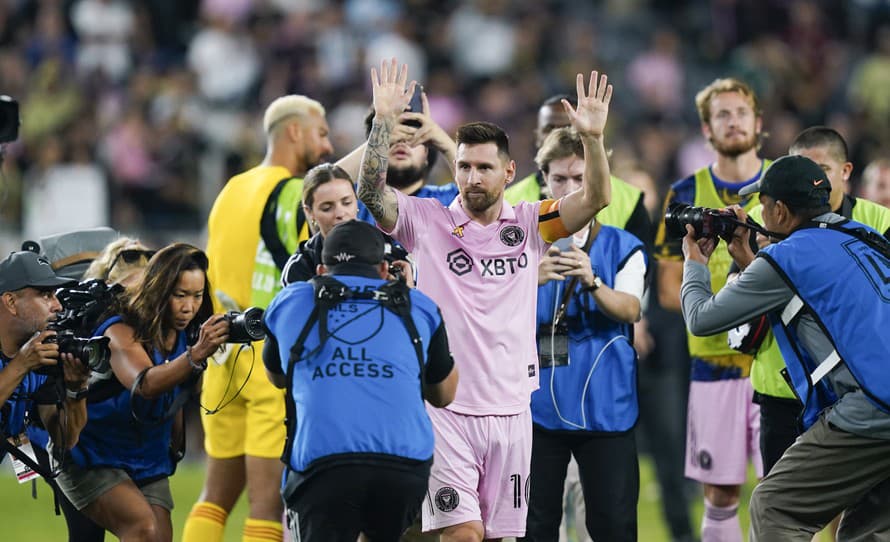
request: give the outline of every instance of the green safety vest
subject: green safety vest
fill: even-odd
[[[624,229],[635,209],[642,193],[641,190],[614,176],[611,176],[611,202],[597,214],[596,219],[603,224]],[[505,200],[512,205],[516,205],[520,201],[534,202],[543,199],[536,172],[508,186],[505,192]]]
[[[754,390],[763,395],[780,398],[795,399],[795,395],[781,374],[785,366],[784,359],[775,340],[773,333],[769,331],[762,342],[754,358],[750,378]],[[871,201],[857,198],[856,203],[852,210],[852,220],[870,226],[882,234],[890,228],[890,210]],[[762,206],[758,205],[749,212],[749,216],[758,223],[762,225]]]
[[[744,359],[745,370],[751,358],[747,356],[743,356],[728,346],[727,332],[705,337],[699,337],[687,332],[690,355],[704,359],[730,356],[734,359]],[[722,208],[727,205],[718,194],[709,167],[699,169],[695,173],[695,200],[693,205],[697,207]],[[718,239],[718,243],[709,260],[708,266],[711,277],[711,291],[715,293],[722,289],[726,282],[732,259],[728,251],[725,241]],[[760,204],[756,193],[743,208],[747,211]],[[770,162],[764,159],[761,176]]]
[[[277,236],[278,251],[289,255],[295,252],[300,242],[308,238],[310,234],[309,229],[301,209],[301,201],[303,186],[303,178],[291,178],[282,181],[272,194],[264,212],[264,219],[268,213],[274,216],[274,229]],[[255,265],[252,279],[251,306],[266,308],[281,287],[281,270],[274,260],[272,253],[263,238],[266,232],[262,232],[255,257]]]

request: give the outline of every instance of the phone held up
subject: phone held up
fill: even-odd
[[[422,98],[423,88],[421,84],[416,84],[414,92],[405,111],[409,111],[417,113],[423,113],[423,105]],[[413,120],[404,120],[402,123],[409,126],[420,127],[420,122]]]

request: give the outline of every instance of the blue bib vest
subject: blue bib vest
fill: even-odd
[[[45,430],[26,424],[26,414],[30,411],[33,416],[37,415],[36,406],[30,397],[47,381],[47,376],[29,371],[7,401],[0,406],[0,427],[2,431],[1,438],[17,436],[24,432],[33,440],[32,435],[37,436],[37,441],[32,445],[43,447],[48,440],[48,434]],[[0,353],[0,369],[5,369],[10,360]],[[6,452],[0,447],[0,462],[5,456]]]
[[[308,332],[301,357],[293,366],[293,380],[288,383],[288,391],[295,407],[288,432],[290,454],[287,461],[291,471],[304,472],[320,459],[359,454],[383,455],[425,461],[432,457],[434,444],[432,427],[422,400],[420,363],[408,331],[399,316],[375,300],[351,299],[337,304],[327,312],[327,340],[320,345],[317,321]],[[266,326],[277,339],[283,374],[287,374],[291,349],[308,319],[315,302],[313,284],[300,282],[287,286],[275,297],[264,315]],[[441,323],[441,315],[432,300],[416,290],[410,290],[411,315],[423,345],[429,345],[431,337]],[[371,291],[385,284],[384,280],[350,276],[335,276],[338,280],[354,291]],[[427,363],[427,347],[423,346],[423,364]]]
[[[581,292],[579,282],[566,308],[565,320],[568,326],[568,345],[569,361],[567,365],[542,368],[540,374],[540,388],[531,395],[532,422],[546,429],[600,432],[622,432],[633,427],[638,417],[636,350],[631,345],[632,325],[617,322],[606,316],[597,306],[591,294]],[[623,265],[635,252],[644,250],[642,242],[634,236],[617,228],[603,226],[589,250],[593,270],[608,287],[613,287],[616,275]],[[567,282],[551,281],[539,287],[537,298],[537,325],[549,325],[553,320],[555,309],[561,301]]]
[[[88,468],[105,467],[124,469],[134,481],[148,480],[171,475],[175,469],[175,464],[169,452],[173,422],[172,418],[156,424],[140,423],[134,419],[131,407],[131,395],[129,390],[125,389],[119,393],[101,401],[93,402],[88,401],[87,408],[88,419],[77,444],[69,453],[77,465]],[[148,401],[138,397],[132,402],[140,419],[150,422],[161,419],[178,394],[186,392],[178,386],[155,401]],[[185,352],[187,345],[185,332],[178,332],[175,345],[168,359],[173,359]],[[116,316],[102,322],[93,335],[102,335],[108,327],[122,320]],[[154,365],[161,365],[167,360],[159,351],[151,351],[150,356]]]
[[[797,295],[783,312],[776,311],[770,315],[773,332],[786,363],[788,374],[796,394],[804,406],[802,420],[805,429],[816,421],[820,412],[834,403],[837,397],[826,379],[812,378],[812,374],[824,360],[812,360],[801,344],[793,326],[797,306],[813,315],[822,330],[828,335],[838,355],[869,399],[880,409],[890,413],[890,335],[886,332],[890,317],[890,260],[869,245],[847,233],[828,228],[806,227],[792,233],[787,239],[764,248],[760,253],[772,263]],[[847,221],[838,226],[845,230],[860,228],[881,235],[859,222]]]

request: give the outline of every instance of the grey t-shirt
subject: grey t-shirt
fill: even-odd
[[[689,260],[685,261],[681,294],[682,311],[688,328],[695,335],[708,336],[730,329],[764,313],[782,309],[795,294],[767,259],[758,257],[733,281],[729,283],[715,295],[711,294],[709,269],[705,265]],[[843,430],[862,436],[890,440],[890,415],[880,410],[868,399],[844,364],[839,364],[826,376],[840,399],[826,412],[827,420]],[[812,315],[804,312],[795,325],[797,333],[804,347],[814,360],[824,360],[834,349],[828,337],[822,332]],[[822,215],[821,221],[836,222],[837,215]]]

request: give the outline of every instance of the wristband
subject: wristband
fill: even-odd
[[[191,346],[187,346],[186,355],[188,361],[190,365],[194,371],[199,372],[204,371],[207,367],[207,361],[208,360],[204,359],[198,362],[193,359]]]
[[[66,394],[67,398],[77,401],[81,400],[87,397],[89,391],[89,387],[86,387],[76,391],[66,388]]]

